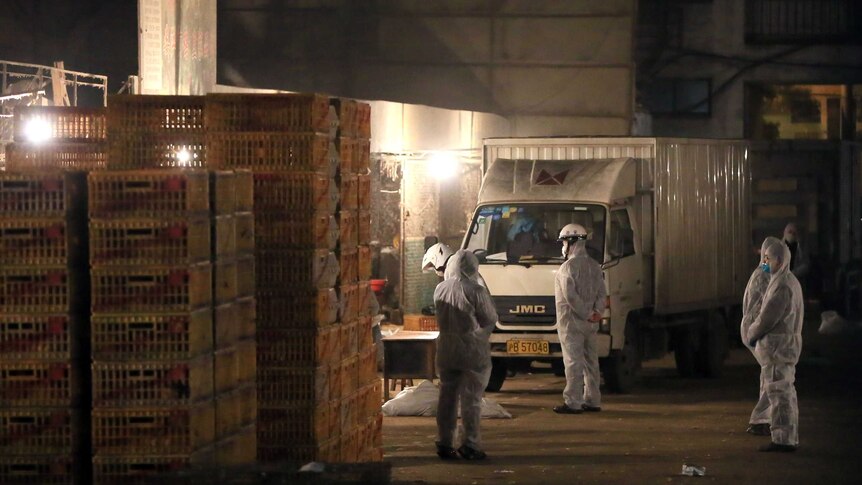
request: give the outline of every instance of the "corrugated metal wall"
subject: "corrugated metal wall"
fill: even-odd
[[[730,304],[739,302],[751,269],[748,254],[750,247],[750,171],[748,167],[746,146],[742,143],[681,141],[669,140],[657,142],[655,162],[655,240],[656,294],[655,309],[657,313],[669,313],[706,308],[718,301]]]

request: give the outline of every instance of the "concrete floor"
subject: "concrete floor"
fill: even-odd
[[[794,454],[768,454],[755,451],[770,438],[750,436],[744,432],[756,398],[759,367],[746,349],[732,349],[723,378],[715,380],[682,379],[676,376],[672,356],[645,365],[640,386],[631,395],[604,395],[603,412],[570,416],[554,414],[550,409],[560,402],[564,379],[540,372],[507,380],[502,392],[488,394],[513,414],[513,420],[482,420],[483,440],[490,459],[480,463],[440,461],[434,453],[435,418],[385,418],[384,425],[385,458],[393,464],[393,481],[412,483],[518,484],[585,483],[685,483],[689,482],[810,484],[815,483],[862,483],[862,373],[857,351],[862,349],[862,338],[827,338],[816,335],[817,321],[807,325],[804,358],[796,370],[800,410],[800,449]],[[706,466],[706,478],[692,478],[679,475],[684,463]]]

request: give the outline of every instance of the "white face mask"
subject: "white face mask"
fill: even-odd
[[[785,236],[785,240],[790,243],[792,243],[796,242],[797,236],[796,238],[796,234],[792,233],[786,233]]]
[[[567,241],[563,241],[562,250],[562,256],[563,258],[567,258],[570,245],[571,244]]]

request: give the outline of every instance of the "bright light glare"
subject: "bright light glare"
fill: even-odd
[[[42,143],[51,138],[51,128],[48,122],[40,118],[33,118],[26,123],[25,128],[25,135],[28,140],[33,143]]]
[[[439,180],[447,180],[455,176],[458,170],[458,161],[455,154],[448,152],[436,152],[431,155],[428,160],[429,164],[429,169],[433,176]]]
[[[183,148],[177,152],[177,158],[179,165],[184,165],[182,166],[188,165],[191,158],[191,153],[187,149]]]

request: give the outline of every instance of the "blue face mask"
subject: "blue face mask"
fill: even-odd
[[[762,263],[760,266],[763,271],[767,274],[769,274],[772,272],[768,263]]]

